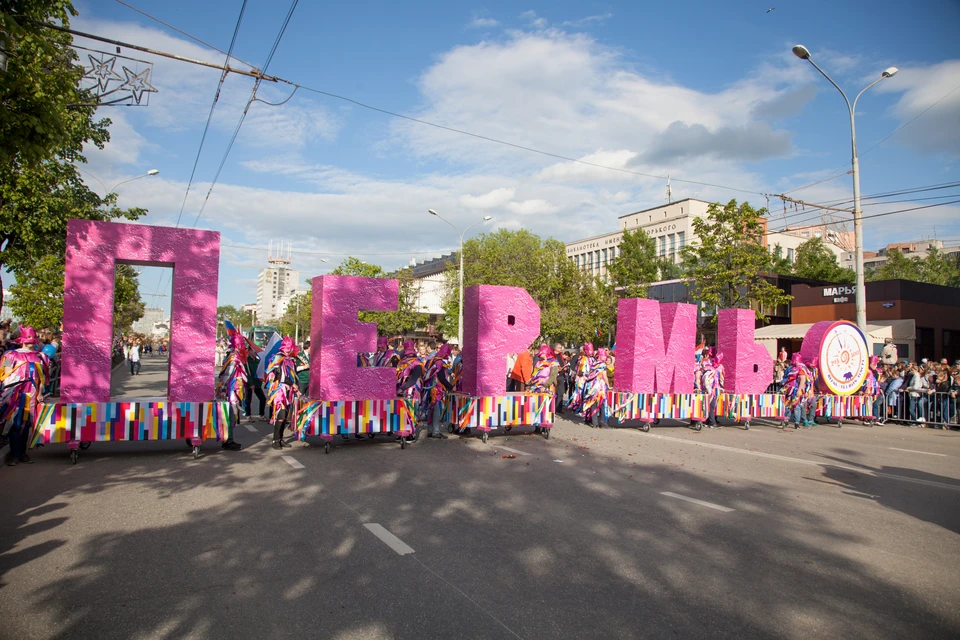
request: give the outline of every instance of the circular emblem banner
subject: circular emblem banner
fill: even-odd
[[[860,390],[866,378],[868,366],[869,348],[864,335],[856,325],[842,320],[831,325],[824,334],[819,345],[819,363],[821,383],[835,395],[850,395]]]

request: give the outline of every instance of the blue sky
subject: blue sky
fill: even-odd
[[[656,176],[672,175],[674,198],[743,199],[765,207],[763,195],[688,183],[684,179],[766,194],[795,189],[849,169],[849,121],[841,96],[811,66],[790,54],[791,45],[801,42],[851,97],[893,64],[901,73],[865,93],[856,113],[864,195],[958,181],[960,177],[960,89],[960,49],[956,37],[960,8],[956,2],[766,2],[587,3],[300,2],[267,72],[394,112],[553,153]],[[462,228],[488,214],[494,220],[473,230],[526,228],[567,242],[615,230],[618,216],[665,202],[664,180],[581,165],[417,124],[300,89],[283,107],[254,102],[197,226],[222,231],[220,303],[239,304],[255,300],[255,279],[270,239],[292,241],[294,266],[306,277],[328,272],[348,253],[389,268],[438,255],[458,244],[452,230],[425,212],[432,207]],[[149,107],[100,109],[115,121],[107,150],[89,153],[89,170],[108,186],[156,167],[161,174],[119,187],[120,204],[149,208],[146,224],[175,224],[220,72],[125,49],[123,55],[155,62]],[[221,64],[225,57],[115,2],[83,0],[74,28]],[[252,79],[231,74],[224,85],[180,224],[192,227],[252,88]],[[241,0],[150,3],[134,0],[130,3],[226,51],[240,10]],[[960,245],[960,208],[953,205],[865,220],[865,247],[930,236]],[[233,53],[240,59],[262,66],[289,6],[286,1],[249,0]],[[812,203],[849,199],[851,178],[845,176],[794,193]],[[865,215],[945,201],[958,198],[865,206]],[[290,94],[290,87],[263,83],[257,97],[276,103]],[[144,271],[145,293],[158,292],[158,271]],[[891,200],[950,195],[960,189],[945,189]],[[877,147],[871,147],[938,101],[936,105]],[[78,44],[112,52],[112,47],[76,39]],[[807,222],[802,210],[787,221]]]

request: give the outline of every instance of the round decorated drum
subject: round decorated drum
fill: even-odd
[[[869,347],[863,333],[854,323],[847,321],[825,321],[814,324],[806,334],[801,351],[801,356],[806,363],[811,364],[818,358],[819,382],[822,390],[837,395],[852,395],[860,390],[867,376],[869,355]]]

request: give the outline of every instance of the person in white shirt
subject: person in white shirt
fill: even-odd
[[[881,352],[881,362],[886,365],[895,365],[898,360],[898,353],[897,346],[893,342],[891,338],[885,338],[885,345]]]
[[[139,341],[137,341],[129,346],[128,358],[130,362],[131,375],[139,375],[141,364],[140,360],[141,348]]]

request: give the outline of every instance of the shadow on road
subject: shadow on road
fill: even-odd
[[[121,488],[131,496],[156,492],[150,508],[182,493],[225,495],[224,500],[170,514],[168,521],[153,512],[139,531],[88,534],[54,575],[33,576],[20,601],[7,599],[8,611],[43,611],[55,620],[54,637],[326,637],[513,637],[483,610],[524,638],[595,637],[959,637],[957,608],[915,594],[838,550],[865,539],[838,532],[819,513],[801,508],[784,489],[771,485],[720,483],[684,470],[562,455],[562,464],[541,455],[508,459],[454,439],[445,443],[423,442],[403,452],[387,446],[343,446],[328,457],[319,449],[294,450],[309,470],[296,473],[258,446],[233,455],[218,451],[192,462],[171,443],[158,443],[152,452],[123,454],[123,469],[97,472],[97,458],[123,449],[90,450],[81,464],[47,480],[5,492],[0,537],[0,593],[10,590],[7,574],[66,545],[64,508],[79,497],[113,500]],[[395,556],[360,526],[366,522],[378,522],[418,550],[411,556]],[[661,496],[662,490],[697,496],[737,509],[725,514]],[[27,474],[4,474],[6,482],[26,482]],[[41,455],[45,464],[58,464],[52,455]],[[155,465],[158,457],[169,459],[168,467]],[[28,540],[43,531],[45,542]]]

